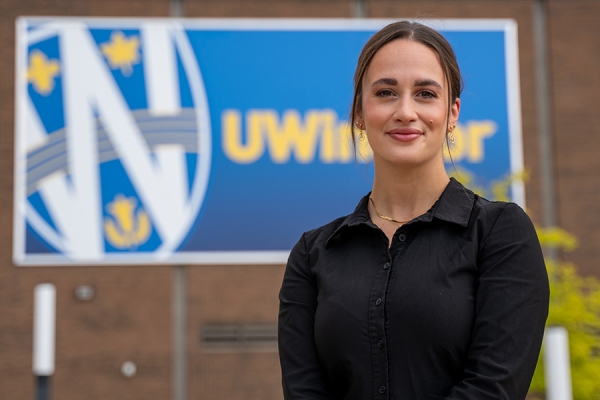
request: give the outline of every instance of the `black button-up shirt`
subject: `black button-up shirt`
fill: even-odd
[[[303,235],[290,254],[280,294],[279,345],[285,399],[371,399],[426,400],[432,399],[517,400],[525,398],[539,353],[548,310],[549,292],[547,275],[539,243],[532,223],[522,209],[513,203],[490,202],[474,194],[452,179],[439,199],[429,211],[399,228],[389,246],[388,237],[370,220],[367,195],[362,199],[353,213]]]

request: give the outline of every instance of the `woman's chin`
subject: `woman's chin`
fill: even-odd
[[[388,166],[395,167],[404,169],[419,168],[432,162],[440,162],[436,158],[440,158],[444,161],[440,153],[439,157],[435,155],[424,154],[420,152],[402,151],[404,152],[397,152],[390,154],[383,155],[380,157],[374,156],[374,161],[377,166],[379,159]]]

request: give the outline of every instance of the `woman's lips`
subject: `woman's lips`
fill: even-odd
[[[422,133],[420,130],[411,128],[400,128],[396,129],[393,129],[387,132],[389,136],[398,141],[404,142],[408,142],[416,139],[422,135]]]

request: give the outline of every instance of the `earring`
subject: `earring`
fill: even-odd
[[[359,137],[358,137],[360,141],[364,140],[365,137],[364,132],[364,125],[362,123],[358,122],[355,125],[360,131]]]
[[[450,143],[454,144],[456,139],[455,140],[455,136],[453,132],[456,126],[454,125],[450,125],[448,129],[449,135],[448,140],[449,138]]]

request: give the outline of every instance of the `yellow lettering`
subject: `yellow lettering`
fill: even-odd
[[[350,125],[346,121],[342,121],[337,127],[337,132],[339,139],[339,161],[342,163],[349,163],[352,159],[352,150],[353,146]]]
[[[353,147],[350,127],[347,121],[339,121],[337,113],[333,110],[310,110],[306,112],[303,119],[297,110],[286,110],[281,116],[274,110],[259,110],[255,109],[247,111],[245,118],[245,142],[242,130],[242,118],[239,110],[225,110],[222,115],[222,145],[224,153],[231,161],[241,164],[253,163],[262,157],[267,149],[272,161],[281,164],[289,162],[292,157],[299,163],[310,163],[314,161],[318,145],[319,159],[322,163],[349,163],[353,161]],[[367,140],[357,140],[355,144],[357,162],[366,163],[372,160],[372,151]]]
[[[222,138],[222,145],[225,153],[229,159],[240,164],[246,164],[254,162],[260,158],[264,152],[264,145],[260,130],[253,126],[251,118],[247,118],[247,135],[246,145],[242,143],[241,115],[239,111],[235,110],[225,110],[222,115],[222,127],[223,131]]]
[[[261,127],[266,134],[268,148],[272,159],[276,163],[285,163],[289,161],[292,151],[294,152],[295,158],[299,163],[308,163],[312,162],[315,156],[319,124],[319,113],[315,111],[307,111],[304,123],[302,123],[299,112],[293,110],[289,110],[283,113],[282,124],[279,124],[276,112],[269,110],[261,112],[259,118]]]
[[[484,159],[485,155],[484,148],[484,140],[494,135],[497,131],[497,124],[493,121],[486,120],[482,121],[468,121],[466,125],[457,125],[454,131],[455,142],[450,144],[450,152],[446,146],[444,146],[444,158],[446,162],[454,161],[459,162],[466,159],[471,163],[481,163]]]
[[[337,130],[337,114],[331,110],[326,110],[321,113],[320,117],[322,121],[323,127],[320,145],[320,160],[324,163],[335,163],[338,153],[337,148],[340,141],[339,133]]]
[[[469,135],[470,143],[468,155],[468,160],[472,163],[479,163],[483,161],[484,157],[484,148],[483,141],[496,133],[497,129],[497,125],[492,121],[472,121],[468,123],[467,128]]]

